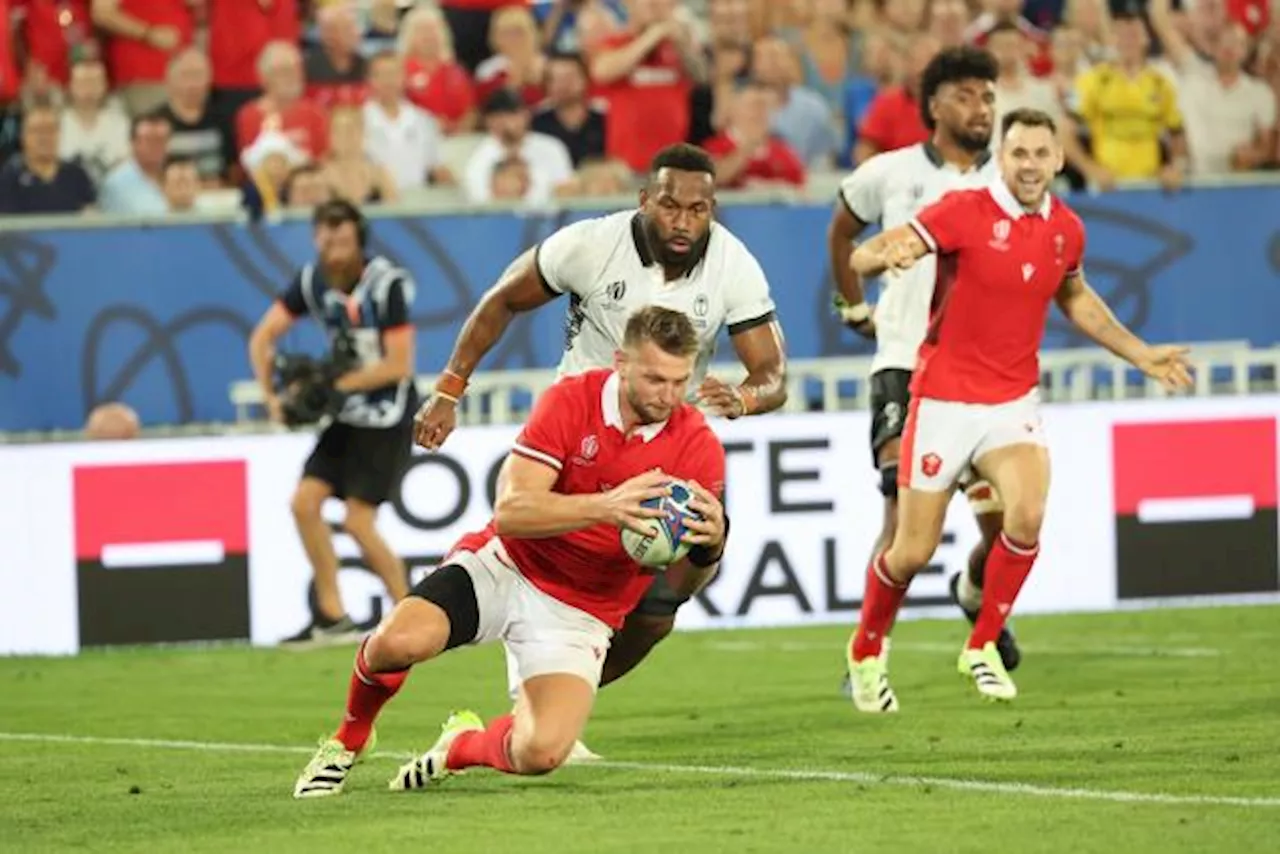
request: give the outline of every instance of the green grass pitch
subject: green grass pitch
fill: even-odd
[[[1010,706],[985,705],[954,669],[965,628],[960,621],[905,621],[895,631],[892,672],[903,710],[886,718],[858,715],[837,692],[847,629],[838,627],[691,633],[672,638],[635,674],[600,694],[586,742],[610,761],[529,780],[476,770],[425,793],[395,794],[385,788],[398,759],[428,746],[451,708],[471,707],[487,716],[505,709],[505,668],[498,648],[465,650],[417,669],[379,722],[379,755],[356,768],[344,796],[307,802],[292,801],[291,786],[318,736],[335,727],[345,694],[352,648],[297,653],[241,648],[94,651],[69,659],[0,658],[0,851],[185,852],[708,852],[1244,852],[1280,852],[1280,607],[1261,606],[1025,618],[1017,624],[1027,657],[1017,675],[1022,696]]]

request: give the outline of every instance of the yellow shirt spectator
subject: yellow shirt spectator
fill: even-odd
[[[1165,133],[1182,132],[1183,120],[1178,107],[1176,86],[1166,75],[1146,64],[1135,76],[1110,63],[1101,63],[1080,75],[1076,82],[1077,111],[1089,127],[1094,160],[1118,178],[1149,179],[1157,177],[1161,168],[1160,142]]]

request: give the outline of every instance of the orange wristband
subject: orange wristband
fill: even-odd
[[[435,391],[442,396],[455,402],[464,395],[468,384],[467,379],[454,372],[445,370],[438,378],[435,384]]]

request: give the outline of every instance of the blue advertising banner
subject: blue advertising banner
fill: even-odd
[[[227,395],[230,382],[249,377],[245,340],[255,322],[311,251],[309,225],[298,222],[263,226],[234,224],[0,232],[0,430],[77,428],[94,404],[120,399],[137,409],[144,424],[229,420],[234,416]],[[1143,191],[1071,199],[1089,227],[1088,275],[1124,321],[1156,341],[1248,339],[1259,346],[1275,344],[1280,297],[1280,187],[1194,189],[1173,196]],[[497,214],[381,219],[374,224],[372,252],[386,254],[417,276],[418,369],[432,372],[443,365],[466,314],[512,258],[582,212],[540,216]],[[754,250],[769,276],[793,358],[869,353],[869,346],[832,318],[825,232],[831,208],[824,204],[722,207],[722,220]],[[484,365],[488,368],[551,367],[559,360],[564,306],[554,304],[518,322]],[[1085,343],[1057,316],[1050,324],[1047,347],[1070,347]],[[281,349],[318,351],[322,338],[303,324]]]

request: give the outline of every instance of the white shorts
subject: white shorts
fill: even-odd
[[[452,555],[448,561],[463,568],[471,577],[478,607],[479,625],[474,644],[502,641],[518,684],[540,675],[566,673],[578,676],[596,689],[613,632],[609,626],[592,615],[562,602],[538,589],[515,569],[515,565],[498,538],[494,538],[475,552],[461,551]]]
[[[952,490],[970,465],[991,450],[1018,444],[1047,445],[1039,409],[1039,390],[1035,389],[1022,398],[1002,404],[975,404],[920,398],[912,399],[901,443],[900,487],[936,492]]]

